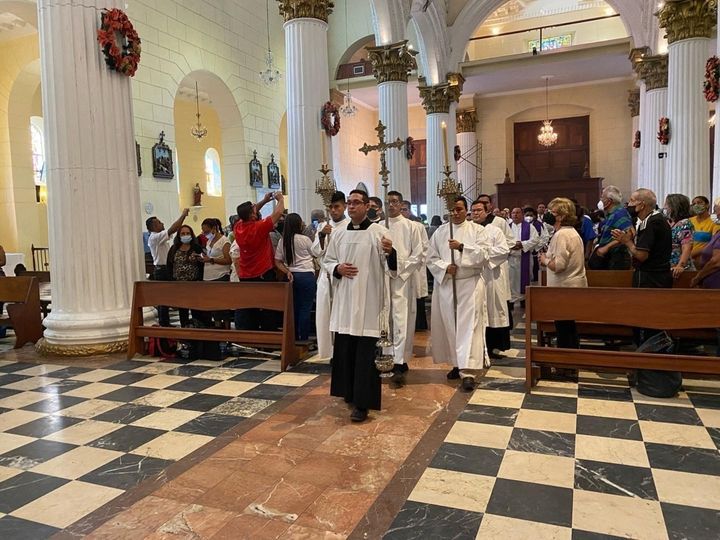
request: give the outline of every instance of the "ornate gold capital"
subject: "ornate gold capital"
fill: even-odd
[[[630,50],[629,59],[635,71],[638,62],[642,61],[643,57],[651,56],[651,49],[646,46],[644,47],[634,48]]]
[[[717,0],[667,0],[662,8],[656,14],[659,20],[659,26],[665,29],[668,44],[692,38],[710,38],[716,24]]]
[[[644,82],[648,91],[660,88],[664,88],[668,86],[668,55],[644,56],[635,66],[635,70],[638,75]]]
[[[639,116],[640,96],[640,90],[638,89],[628,90],[628,105],[630,112],[631,117]]]
[[[41,338],[35,346],[36,351],[42,355],[68,356],[73,357],[92,356],[123,352],[126,352],[128,348],[128,340],[99,344],[77,345],[64,345],[48,343],[45,338]]]
[[[456,117],[457,133],[473,133],[476,131],[477,117],[476,109],[473,108],[456,112]]]
[[[279,12],[284,18],[286,22],[299,18],[312,18],[321,20],[327,23],[330,15],[335,7],[333,1],[329,0],[277,0],[279,4]]]
[[[373,74],[379,84],[394,81],[407,83],[410,74],[412,70],[418,68],[414,57],[418,51],[412,51],[407,47],[408,41],[404,40],[395,44],[367,47],[369,61],[370,61],[373,68]]]
[[[427,86],[425,77],[420,77],[418,87],[423,106],[427,114],[442,113],[449,113],[450,105],[453,100],[453,97],[450,92],[450,87],[449,83],[443,83],[432,86]]]
[[[447,79],[449,86],[450,84],[449,91],[454,102],[459,102],[463,90],[465,79],[461,73],[447,73]]]

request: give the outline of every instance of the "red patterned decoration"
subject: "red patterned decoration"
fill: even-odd
[[[669,119],[665,117],[661,117],[659,121],[659,130],[657,136],[658,141],[663,145],[667,145],[670,140],[670,128]]]
[[[340,129],[340,115],[337,107],[332,102],[328,101],[323,105],[321,113],[321,126],[330,137],[337,135]]]
[[[705,97],[708,102],[717,102],[720,91],[720,61],[717,56],[713,56],[707,59],[704,86],[704,93]]]
[[[125,13],[119,9],[112,9],[101,12],[101,26],[97,33],[97,40],[101,47],[106,63],[110,69],[131,77],[135,74],[140,61],[141,49],[141,41],[132,24]]]

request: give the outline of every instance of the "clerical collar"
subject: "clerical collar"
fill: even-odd
[[[348,230],[354,231],[357,230],[367,230],[370,226],[372,223],[366,216],[365,220],[358,225],[355,225],[351,219],[348,225]]]
[[[492,214],[488,214],[484,220],[480,223],[484,226],[487,226],[493,223],[495,216]]]

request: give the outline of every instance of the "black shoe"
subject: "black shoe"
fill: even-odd
[[[503,359],[505,356],[501,354],[496,353],[493,351],[489,351],[488,354],[489,358],[495,360]]]
[[[367,419],[368,415],[368,410],[357,407],[355,407],[351,413],[350,417],[352,422],[362,422]]]
[[[398,366],[400,371],[400,373],[405,373],[409,371],[409,367],[407,363],[403,363],[403,364]]]
[[[472,392],[475,388],[475,382],[474,378],[470,377],[463,377],[462,380],[461,386],[464,392]]]
[[[447,379],[450,380],[455,380],[460,378],[460,374],[459,369],[458,367],[454,367],[451,371],[447,373]]]

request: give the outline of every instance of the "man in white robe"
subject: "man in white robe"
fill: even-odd
[[[518,301],[524,306],[525,289],[530,283],[532,271],[531,253],[540,243],[540,237],[536,229],[531,224],[526,222],[521,208],[514,208],[511,213],[512,222],[510,226],[515,239],[515,244],[511,249],[509,261],[510,269],[511,299],[512,304]]]
[[[345,227],[336,229],[325,253],[324,269],[332,274],[338,281],[335,288],[330,320],[330,331],[336,333],[331,364],[331,395],[340,397],[353,406],[351,421],[361,422],[368,418],[368,409],[381,410],[381,389],[380,378],[374,362],[377,342],[381,331],[381,314],[384,310],[389,288],[388,278],[392,278],[397,268],[397,254],[390,239],[391,233],[382,225],[371,223],[367,217],[369,198],[364,191],[354,190],[349,193],[347,204],[350,223]]]
[[[411,311],[410,316],[415,322],[415,331],[419,329],[424,331],[428,329],[425,311],[425,299],[428,295],[428,284],[427,267],[424,259],[422,266],[416,271],[415,276],[416,304],[415,311]],[[412,204],[410,200],[404,200],[402,204],[401,214],[408,219],[418,229],[423,245],[423,249],[426,255],[429,244],[428,230],[419,218],[415,217],[411,212]],[[406,352],[406,357],[411,357],[413,348],[412,340],[408,340],[408,352]]]
[[[415,328],[415,319],[417,310],[416,301],[416,272],[424,266],[426,255],[425,246],[419,231],[410,220],[401,215],[402,194],[396,191],[389,191],[388,196],[388,223],[397,257],[397,275],[391,280],[393,327],[394,361],[393,377],[391,381],[396,385],[404,385],[404,375],[408,368],[407,361],[412,355],[412,344]]]
[[[427,265],[435,280],[432,300],[431,321],[431,341],[432,353],[435,363],[450,363],[455,367],[447,374],[448,379],[462,379],[462,390],[470,391],[474,390],[476,373],[488,364],[485,342],[485,329],[487,317],[486,296],[482,273],[483,266],[487,264],[486,237],[482,229],[466,218],[468,208],[466,199],[459,197],[451,213],[452,233],[451,237],[450,223],[441,225],[431,237]],[[455,284],[456,296],[454,292],[453,280]],[[457,311],[454,304],[457,300]]]
[[[318,276],[316,299],[316,332],[319,358],[328,359],[332,357],[332,336],[329,328],[331,304],[331,290],[337,280],[328,272],[321,270]],[[311,249],[313,256],[317,258],[322,268],[328,244],[332,238],[332,231],[338,228],[347,227],[350,220],[345,216],[346,206],[345,196],[343,192],[339,191],[332,196],[329,212],[331,218],[329,222],[320,223]]]

